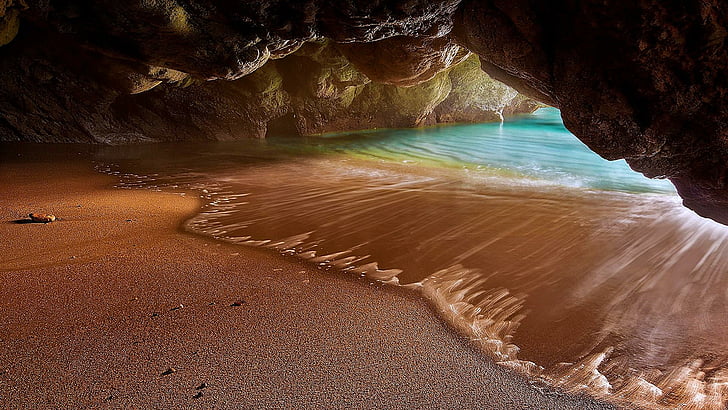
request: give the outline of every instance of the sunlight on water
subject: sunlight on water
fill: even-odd
[[[267,248],[302,258],[332,272],[341,271],[419,290],[436,305],[442,316],[498,362],[557,387],[587,392],[618,403],[653,408],[724,408],[728,396],[728,228],[698,216],[683,207],[668,182],[646,180],[621,163],[610,163],[594,156],[564,130],[554,110],[542,110],[538,115],[503,124],[468,125],[414,130],[388,130],[313,138],[304,141],[278,140],[258,143],[165,145],[108,148],[99,155],[102,171],[120,175],[123,188],[197,189],[209,204],[186,224],[190,231],[233,243]]]

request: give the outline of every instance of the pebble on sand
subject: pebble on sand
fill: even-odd
[[[53,222],[57,219],[54,215],[50,214],[35,213],[31,213],[30,212],[29,217],[33,222],[40,223],[48,223]]]
[[[173,374],[177,372],[177,369],[170,367],[160,374],[164,376]]]

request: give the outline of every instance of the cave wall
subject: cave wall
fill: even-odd
[[[165,0],[99,1],[71,0],[0,0],[0,40],[4,88],[10,86],[21,94],[8,103],[9,90],[0,102],[0,125],[3,136],[21,124],[31,133],[15,133],[13,138],[52,140],[75,137],[74,128],[64,136],[65,124],[78,123],[88,141],[142,141],[152,128],[184,137],[211,127],[221,136],[244,116],[257,115],[273,118],[272,129],[318,132],[345,126],[339,115],[341,105],[368,110],[357,98],[363,95],[388,101],[393,93],[383,85],[426,86],[420,91],[397,91],[408,109],[412,94],[426,95],[433,113],[406,112],[408,121],[421,124],[448,118],[437,109],[460,104],[456,96],[442,92],[454,82],[442,74],[466,57],[460,47],[479,55],[483,71],[530,97],[560,108],[567,128],[596,152],[608,159],[623,158],[644,175],[671,178],[687,205],[702,214],[728,223],[728,47],[728,4],[723,0],[642,0],[634,2],[611,0],[406,0],[305,0],[293,2],[278,0]],[[321,68],[321,88],[307,90],[322,97],[313,102],[284,89],[288,74],[283,58],[299,50],[304,43],[325,38],[337,44],[337,50],[358,72],[379,84],[354,84],[361,78],[344,79]],[[243,80],[272,61],[283,80],[283,91],[268,90],[273,102],[262,102],[244,86],[197,85],[208,80]],[[162,124],[165,109],[180,125]],[[232,109],[221,103],[242,98],[247,101]],[[257,124],[250,124],[250,134],[265,135]],[[184,94],[165,82],[188,85]],[[118,115],[103,115],[103,110],[117,107]],[[139,111],[133,115],[125,114],[131,104]],[[105,129],[108,139],[92,137]],[[292,56],[316,61],[311,55]],[[320,108],[320,119],[312,113]]]
[[[728,3],[722,0],[686,1],[644,0],[633,2],[605,1],[483,1],[465,0],[456,13],[452,36],[482,58],[484,71],[530,96],[560,108],[566,127],[596,152],[607,159],[624,158],[632,168],[650,177],[667,177],[674,183],[686,205],[701,214],[728,223],[728,83],[726,72],[728,66]]]
[[[477,57],[461,51],[455,64],[416,84],[405,86],[375,83],[359,70],[330,40],[308,42],[286,57],[269,61],[257,70],[236,80],[222,81],[205,81],[175,70],[157,67],[150,70],[145,66],[110,58],[83,47],[59,43],[50,47],[37,45],[38,37],[22,35],[10,45],[0,49],[0,101],[0,141],[79,142],[114,144],[157,141],[226,140],[264,137],[268,135],[306,135],[345,130],[431,125],[440,122],[474,122],[499,120],[501,113],[532,112],[536,105],[520,107],[516,104],[516,91],[492,79],[481,70]],[[470,103],[474,104],[466,117],[454,113]]]

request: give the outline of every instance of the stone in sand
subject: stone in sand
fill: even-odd
[[[161,373],[161,375],[166,376],[166,375],[170,375],[177,372],[177,369],[171,367]]]
[[[42,223],[48,223],[52,222],[56,220],[56,218],[54,215],[50,214],[35,213],[31,213],[30,212],[29,217],[33,222]]]

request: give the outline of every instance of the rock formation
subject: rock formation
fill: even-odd
[[[340,119],[340,112],[371,113],[364,97],[389,101],[397,94],[395,106],[411,124],[468,119],[467,111],[449,119],[445,107],[461,107],[464,95],[479,95],[473,90],[452,94],[454,65],[471,51],[479,56],[484,71],[528,96],[561,109],[566,126],[596,152],[608,159],[625,158],[633,168],[649,176],[670,177],[691,209],[723,222],[728,222],[728,48],[728,5],[722,0],[647,0],[625,3],[614,0],[556,1],[518,0],[304,0],[300,1],[260,0],[246,2],[167,0],[154,1],[2,0],[0,8],[0,66],[3,90],[0,102],[0,138],[44,141],[77,140],[116,142],[153,138],[182,139],[202,135],[236,139],[240,123],[246,123],[251,135],[265,135],[269,121],[274,129],[319,132],[357,125]],[[303,63],[310,63],[303,72],[317,83],[303,90],[290,81]],[[319,53],[309,44],[293,55],[304,43],[325,38],[336,44]],[[373,123],[400,125],[395,115],[371,114]],[[423,109],[411,109],[412,100],[427,100]],[[231,84],[220,82],[200,83],[212,79],[239,80]],[[249,84],[255,76],[264,83]],[[394,84],[411,88],[387,89]]]
[[[455,16],[454,38],[481,57],[484,70],[494,77],[543,102],[559,107],[567,128],[596,152],[608,159],[625,158],[632,168],[650,177],[668,177],[675,184],[686,205],[700,214],[728,224],[728,94],[728,44],[728,4],[720,0],[694,1],[671,1],[649,0],[637,2],[598,1],[481,1],[465,0]]]
[[[491,79],[481,71],[476,57],[416,85],[405,87],[374,83],[354,66],[330,41],[308,42],[287,57],[270,61],[249,75],[230,81],[203,81],[176,70],[118,61],[84,48],[59,44],[44,48],[22,34],[12,44],[0,50],[5,56],[0,62],[0,70],[7,74],[0,77],[0,119],[0,140],[48,142],[86,142],[115,144],[150,141],[196,140],[223,140],[264,137],[271,134],[302,135],[334,131],[383,127],[409,127],[436,123],[438,119],[434,112],[437,107],[441,122],[471,122],[497,120],[504,110],[508,111],[517,94],[514,90]],[[485,90],[483,101],[471,101],[474,107],[468,116],[458,116],[455,112],[469,104],[468,98],[459,98],[457,104],[440,104],[451,95],[469,95],[470,90],[479,87]],[[72,60],[62,57],[67,53],[74,55]],[[522,107],[526,113],[536,107]]]

